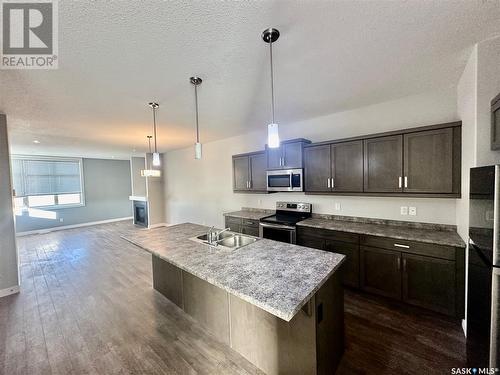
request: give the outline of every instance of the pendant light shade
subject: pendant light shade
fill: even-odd
[[[141,176],[144,177],[161,177],[161,171],[158,169],[153,169],[149,167],[148,156],[149,155],[146,155],[145,162],[145,169],[141,170]],[[151,140],[152,136],[149,135],[148,137],[147,135],[149,147],[149,154],[153,154],[151,152]]]
[[[152,165],[156,167],[162,166],[161,165],[161,163],[160,156],[157,149],[157,137],[156,116],[156,111],[159,106],[159,104],[154,102],[150,102],[149,105],[152,108],[153,112],[153,123],[154,143],[154,152],[152,156]]]
[[[273,54],[272,47],[273,43],[279,38],[280,34],[278,30],[273,28],[269,28],[264,30],[262,34],[262,38],[265,42],[269,44],[270,52],[270,68],[271,90],[271,99],[272,121],[268,126],[268,139],[267,143],[269,148],[278,148],[280,145],[279,131],[279,127],[275,120],[274,80],[273,63]]]
[[[190,82],[194,85],[195,91],[195,98],[196,120],[196,133],[195,154],[195,159],[201,159],[202,157],[202,146],[199,139],[199,125],[198,104],[198,97],[197,90],[198,86],[202,83],[202,79],[198,77],[194,76],[195,77],[190,77]]]

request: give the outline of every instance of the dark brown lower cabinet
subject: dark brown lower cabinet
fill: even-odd
[[[455,292],[456,278],[455,261],[434,258],[410,254],[402,254],[403,264],[403,277],[402,281],[403,293],[402,297],[405,302],[418,306],[426,308],[446,314],[451,315],[455,315]]]
[[[366,291],[393,298],[401,299],[401,252],[370,247],[365,246],[361,246],[360,249],[361,288]]]
[[[238,217],[226,216],[225,219],[225,227],[230,229],[231,231],[258,237],[259,235],[259,221],[239,218]]]
[[[353,287],[358,288],[360,284],[359,277],[359,246],[358,244],[342,242],[343,241],[327,240],[325,242],[325,250],[336,253],[342,254],[346,256],[346,259],[343,265],[343,284]]]

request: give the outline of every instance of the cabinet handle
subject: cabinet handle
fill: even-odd
[[[404,178],[404,187],[407,188],[408,186],[408,179],[406,175]]]
[[[332,189],[335,188],[334,182],[334,178],[332,176],[331,181],[331,187]]]
[[[411,247],[408,245],[399,244],[395,243],[394,246],[396,247],[408,249]]]
[[[398,179],[398,184],[399,188],[402,188],[402,178],[400,175]]]
[[[331,187],[330,178],[328,178],[327,181],[327,187],[330,188]]]
[[[252,180],[250,180],[249,183],[249,188],[252,188]]]
[[[403,261],[403,271],[406,272],[406,258],[404,258]]]

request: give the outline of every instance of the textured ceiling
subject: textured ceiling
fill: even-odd
[[[148,101],[158,101],[159,146],[162,151],[194,143],[194,92],[188,78],[195,74],[205,79],[199,90],[201,142],[233,136],[267,124],[270,120],[268,48],[259,37],[263,29],[272,25],[280,30],[281,36],[275,46],[276,118],[280,124],[392,99],[456,84],[465,64],[470,47],[476,42],[500,32],[500,3],[495,1],[234,1],[59,1],[59,69],[54,71],[0,70],[0,110],[8,115],[13,152],[123,158],[146,150],[146,135],[150,134],[152,119]]]

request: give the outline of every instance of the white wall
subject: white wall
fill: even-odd
[[[187,221],[220,226],[224,225],[221,213],[238,209],[242,206],[273,208],[277,200],[305,201],[313,203],[313,212],[403,220],[407,220],[449,224],[456,224],[456,199],[396,198],[328,196],[307,195],[300,193],[283,193],[266,195],[244,194],[233,194],[232,189],[232,155],[263,149],[266,141],[266,124],[259,124],[258,129],[248,134],[203,144],[203,160],[194,160],[194,147],[172,151],[166,154],[165,172],[166,180],[166,207],[167,221],[172,224]],[[450,87],[439,91],[403,98],[396,100],[289,124],[280,124],[280,135],[282,139],[303,137],[315,142],[446,122],[457,121],[456,87]],[[402,205],[417,207],[417,216],[401,216],[399,212]],[[341,202],[341,211],[334,211],[334,202]]]

